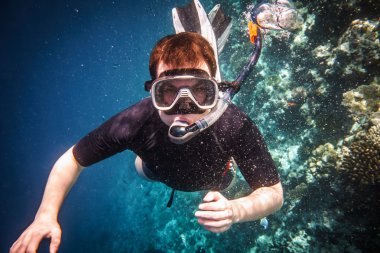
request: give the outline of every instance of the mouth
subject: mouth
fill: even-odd
[[[192,122],[189,118],[185,117],[182,115],[179,115],[175,116],[173,121],[181,121],[186,123],[190,125],[191,123],[192,125]]]

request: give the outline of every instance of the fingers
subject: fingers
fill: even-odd
[[[220,201],[216,202],[203,203],[199,205],[199,209],[205,211],[221,211],[225,210],[229,208],[228,206],[228,202]]]
[[[40,243],[43,238],[43,235],[39,233],[32,234],[28,232],[24,232],[20,237],[12,246],[10,250],[10,253],[18,253],[25,252],[29,253],[36,252],[38,247]]]
[[[216,233],[221,233],[227,231],[231,226],[230,224],[229,226],[217,227],[219,228],[214,227],[204,226],[205,229],[211,232]]]
[[[33,251],[33,253],[37,252],[38,246],[39,248],[40,243],[44,237],[43,235],[39,234],[37,235],[36,235],[29,240],[29,243],[28,243],[26,252],[28,253],[32,253]]]
[[[58,251],[61,240],[61,231],[60,229],[56,229],[52,231],[51,235],[50,252],[51,253],[56,253]]]
[[[36,253],[41,241],[45,238],[51,238],[50,249],[50,253],[57,253],[61,240],[61,230],[59,225],[54,226],[50,228],[43,228],[36,226],[32,225],[24,232],[12,246],[9,252],[12,253]]]
[[[227,219],[232,219],[232,211],[230,210],[225,210],[221,211],[197,211],[195,214],[196,217],[201,219],[208,220],[213,220],[215,221]]]
[[[232,212],[229,210],[214,212],[213,212],[205,211],[198,211],[194,214],[198,219],[198,223],[202,225],[207,229],[214,232],[215,231],[221,232],[220,230],[226,231],[233,223],[232,216]]]
[[[200,204],[199,207],[200,210],[209,211],[222,211],[230,208],[229,206],[229,202],[221,193],[217,192],[210,192],[206,194],[206,195],[203,199],[203,203]]]
[[[216,233],[220,233],[225,231],[229,229],[232,225],[233,224],[232,219],[229,218],[217,220],[213,219],[210,219],[198,218],[198,223],[204,226],[204,228],[212,232]]]
[[[195,212],[195,215],[198,219],[199,224],[203,225],[206,229],[212,232],[216,233],[220,233],[225,231],[229,229],[233,223],[233,213],[231,204],[228,199],[225,198],[221,193],[217,192],[208,192],[203,199],[203,203],[199,204],[199,210]]]
[[[203,199],[204,202],[208,202],[217,201],[223,198],[224,198],[224,196],[218,192],[212,191],[211,191],[207,193]]]
[[[220,233],[225,231],[229,229],[232,225],[232,220],[230,219],[214,220],[199,218],[198,221],[198,223],[204,226],[204,228],[212,232],[216,233]]]
[[[231,220],[226,219],[220,220],[212,220],[204,219],[200,218],[199,220],[198,218],[198,222],[202,225],[206,227],[215,228],[221,228],[227,226],[231,226]]]

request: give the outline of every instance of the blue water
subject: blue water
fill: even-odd
[[[101,123],[107,118],[148,95],[143,88],[144,81],[149,79],[148,64],[150,50],[159,38],[173,32],[171,24],[171,8],[176,5],[183,5],[186,1],[53,1],[36,1],[2,1],[0,9],[0,38],[1,126],[1,166],[0,251],[5,252],[27,225],[31,222],[38,207],[51,166],[59,156],[82,136]],[[95,166],[84,172],[65,203],[60,217],[64,233],[61,248],[61,252],[82,252],[89,247],[98,248],[103,242],[98,240],[103,234],[107,234],[112,229],[103,227],[108,218],[119,215],[111,210],[118,210],[118,196],[112,193],[121,188],[117,184],[121,174],[132,173],[132,156],[127,153]],[[129,214],[137,220],[139,213]]]
[[[307,163],[314,149],[328,141],[335,145],[347,136],[353,124],[341,104],[342,93],[372,82],[376,76],[380,78],[378,58],[369,63],[364,60],[365,74],[348,74],[342,70],[352,61],[355,66],[363,64],[354,49],[351,58],[341,57],[338,65],[328,66],[335,75],[327,75],[322,60],[313,58],[312,49],[331,42],[330,54],[353,19],[371,18],[376,21],[380,7],[378,3],[366,2],[347,4],[340,1],[298,1],[296,5],[303,14],[305,31],[296,31],[303,41],[293,45],[294,36],[288,40],[268,34],[257,70],[248,81],[257,87],[244,86],[234,101],[239,106],[252,117],[262,131],[281,175],[285,191],[285,204],[281,211],[268,217],[268,228],[263,229],[259,221],[236,224],[228,231],[219,235],[208,232],[198,225],[193,215],[204,193],[187,193],[177,192],[173,207],[169,209],[165,207],[171,190],[160,184],[148,183],[138,177],[133,167],[134,155],[127,151],[88,168],[83,172],[63,204],[59,218],[63,233],[60,252],[331,252],[373,252],[380,243],[378,222],[375,217],[379,210],[370,206],[378,200],[379,184],[371,185],[354,193],[340,183],[341,175],[330,171],[327,178],[311,178]],[[150,51],[158,39],[172,32],[171,9],[175,6],[183,6],[187,1],[152,0],[146,1],[85,1],[9,0],[0,2],[0,106],[1,124],[0,139],[0,252],[6,252],[26,227],[32,222],[39,205],[50,169],[59,156],[83,136],[111,116],[149,95],[143,88],[144,81],[149,79],[148,62]],[[246,59],[246,50],[250,48],[246,40],[245,26],[240,23],[244,18],[242,13],[252,1],[223,1],[222,6],[237,20],[233,34],[220,59],[223,74],[231,80]],[[297,104],[287,104],[287,96],[297,89]],[[206,10],[210,10],[216,1],[202,1]],[[44,241],[39,252],[48,252],[48,242]],[[321,87],[327,91],[321,95],[315,91]],[[308,68],[318,73],[311,77]],[[301,110],[302,102],[309,107]],[[362,53],[371,56],[370,49]],[[315,122],[316,126],[310,127],[310,121]]]

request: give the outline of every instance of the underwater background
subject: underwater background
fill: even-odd
[[[172,190],[160,184],[153,184],[140,179],[134,169],[134,154],[125,152],[84,170],[62,207],[59,218],[63,233],[60,252],[377,252],[380,248],[380,222],[378,216],[380,204],[380,21],[380,3],[376,0],[329,0],[309,1],[304,0],[293,2],[301,21],[296,31],[266,32],[261,58],[253,73],[233,101],[252,118],[262,131],[282,178],[285,201],[281,210],[268,217],[269,225],[266,230],[256,221],[233,225],[231,229],[221,234],[210,233],[197,224],[194,213],[204,194],[177,192],[172,208],[165,208]],[[46,181],[52,165],[61,154],[88,132],[116,113],[149,95],[143,88],[144,81],[149,79],[148,66],[149,54],[157,39],[174,32],[171,19],[171,8],[184,5],[189,1],[89,1],[6,0],[0,2],[0,83],[1,87],[0,202],[0,252],[6,252],[22,232],[32,221],[40,203]],[[247,21],[244,14],[256,1],[210,1],[202,0],[202,4],[208,12],[217,2],[234,20],[233,30],[220,59],[222,74],[226,79],[232,80],[246,61],[252,46],[247,37]],[[247,193],[247,187],[241,181],[227,196],[237,197]],[[48,242],[43,242],[39,252],[48,252]]]

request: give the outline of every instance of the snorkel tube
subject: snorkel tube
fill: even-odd
[[[175,121],[170,127],[168,134],[171,141],[177,144],[182,144],[188,141],[198,134],[206,129],[216,122],[222,115],[230,104],[233,97],[239,90],[244,81],[245,81],[257,63],[261,54],[262,46],[262,38],[260,29],[257,24],[255,15],[252,15],[257,13],[255,9],[251,11],[251,20],[249,24],[250,39],[254,46],[249,60],[232,83],[228,83],[224,82],[228,87],[225,91],[220,93],[216,106],[203,118],[190,125],[182,121]]]
[[[231,102],[232,98],[239,90],[241,86],[250,74],[257,63],[261,54],[262,44],[263,37],[262,39],[261,29],[276,30],[291,30],[296,29],[298,24],[296,11],[293,7],[291,0],[260,0],[250,12],[251,21],[249,21],[248,25],[250,41],[254,44],[254,47],[248,61],[233,82],[223,82],[218,84],[226,89],[220,93],[217,104],[205,117],[190,125],[182,121],[175,121],[171,126],[168,133],[172,142],[179,144],[185,143],[199,133],[203,131],[216,122],[225,111]],[[196,6],[200,7],[200,4],[198,0],[193,0]]]

